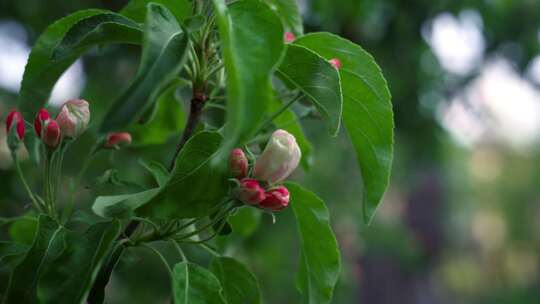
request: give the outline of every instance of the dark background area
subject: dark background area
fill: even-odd
[[[392,92],[396,126],[394,164],[391,184],[372,226],[362,224],[360,176],[352,149],[344,131],[337,138],[329,138],[317,121],[304,120],[305,131],[315,146],[314,166],[309,172],[297,172],[295,177],[323,198],[331,210],[332,222],[342,251],[343,272],[335,292],[334,303],[540,303],[540,164],[538,140],[540,132],[540,29],[540,0],[419,1],[339,0],[300,1],[306,32],[325,30],[339,34],[359,44],[372,54],[383,70]],[[127,1],[66,0],[0,0],[0,120],[13,108],[28,49],[48,24],[78,9],[93,8],[119,10]],[[278,214],[276,223],[263,216],[258,230],[247,238],[232,236],[222,242],[227,254],[234,254],[247,263],[259,278],[266,303],[296,303],[295,279],[298,251],[291,212]],[[95,123],[110,101],[128,84],[137,67],[139,51],[136,47],[115,46],[92,51],[63,79],[51,102],[60,103],[69,98],[82,96],[91,102]],[[143,250],[131,250],[121,264],[108,291],[109,303],[167,303],[169,289],[167,273],[155,258]],[[133,147],[111,157],[100,157],[89,172],[94,177],[114,164],[123,178],[137,179],[141,170],[136,164],[138,157],[165,161],[171,157],[175,140],[159,146]],[[25,213],[25,207],[19,203],[25,195],[11,167],[2,129],[0,136],[0,214],[7,216]],[[90,146],[93,135],[90,131],[67,157],[66,172],[75,175],[80,165],[80,156]],[[24,227],[2,227],[2,238],[15,234],[24,237]],[[188,251],[191,258],[203,264],[210,258],[204,251]],[[91,203],[90,193],[86,193],[79,205],[87,208]],[[24,168],[33,175],[39,174],[29,161]],[[7,275],[0,275],[0,285],[5,286]]]

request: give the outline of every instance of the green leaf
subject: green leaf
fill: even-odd
[[[301,252],[301,258],[298,279],[298,287],[302,295],[302,303],[319,304],[330,303],[332,299],[333,290],[339,276],[341,264],[340,255],[338,245],[330,224],[329,214],[324,202],[313,193],[296,184],[288,182],[286,185],[290,193],[291,202],[290,202],[296,219],[299,236]]]
[[[244,206],[237,209],[237,211],[234,215],[230,216],[228,220],[235,234],[237,234],[243,237],[247,237],[253,234],[258,227],[261,219],[261,211],[249,206]]]
[[[71,56],[78,56],[91,47],[99,44],[108,43],[123,43],[140,44],[142,39],[142,28],[134,21],[119,14],[110,12],[95,15],[81,20],[73,25],[67,32],[61,41],[53,51],[52,57],[55,63],[68,58]]]
[[[39,222],[34,240],[31,247],[22,261],[15,268],[10,277],[9,285],[4,297],[4,303],[38,303],[36,288],[39,279],[51,261],[58,257],[64,249],[65,233],[66,231],[56,223],[53,219],[45,215],[39,216]]]
[[[139,159],[139,164],[145,168],[145,169],[151,173],[159,187],[163,186],[168,182],[169,178],[169,173],[165,167],[160,163],[156,161],[152,161],[148,162],[143,160],[144,159]]]
[[[289,45],[287,49],[286,55],[278,70],[278,76],[283,79],[286,84],[291,85],[301,90],[314,104],[317,108],[331,135],[337,135],[340,126],[343,103],[339,73],[328,61],[307,48],[295,45]]]
[[[152,2],[153,3],[161,4],[171,11],[171,12],[176,18],[179,23],[183,21],[187,17],[191,14],[192,10],[192,1],[188,0],[132,0],[119,12],[123,15],[140,23],[144,23],[147,12],[147,5]]]
[[[195,264],[185,262],[181,262],[175,265],[173,272],[172,286],[174,303],[177,304],[222,304],[226,303],[221,294],[222,288],[218,279],[209,271]]]
[[[115,14],[105,10],[90,9],[76,12],[57,21],[48,27],[39,37],[31,51],[25,70],[18,98],[18,107],[22,112],[26,120],[32,121],[35,114],[40,108],[44,106],[49,97],[56,82],[67,68],[86,50],[92,46],[87,40],[83,47],[80,47],[70,50],[64,50],[64,55],[63,59],[54,61],[52,57],[53,51],[62,40],[67,32],[74,26],[83,20],[100,15]],[[107,35],[94,35],[92,42],[97,43],[105,43],[109,42]],[[119,35],[114,35],[112,42],[117,40]],[[126,30],[131,33],[133,29],[125,27]],[[121,25],[116,30],[122,30]],[[107,27],[109,30],[115,27]],[[126,37],[132,37],[131,34]]]
[[[99,223],[91,227],[83,233],[79,233],[68,230],[61,226],[53,219],[46,215],[41,215],[39,221],[36,236],[32,245],[21,262],[15,268],[10,277],[9,285],[4,298],[4,303],[79,303],[83,301],[96,275],[102,260],[109,250],[120,231],[120,224],[116,222]]]
[[[145,25],[143,48],[140,66],[134,80],[130,86],[118,99],[113,105],[105,117],[100,128],[101,132],[107,132],[125,127],[148,110],[157,100],[158,95],[181,70],[189,47],[189,39],[169,10],[161,5],[150,3],[148,7],[148,13]]]
[[[264,0],[269,4],[272,9],[276,11],[277,15],[281,18],[286,30],[292,32],[296,35],[303,35],[303,24],[302,17],[299,10],[296,0]]]
[[[227,182],[226,167],[214,167],[211,160],[215,157],[223,137],[217,132],[202,131],[193,136],[185,145],[177,157],[176,164],[171,174],[171,178],[156,198],[136,211],[139,215],[162,219],[187,218],[208,215],[211,208],[221,201],[226,194],[227,188]]]
[[[134,210],[142,206],[150,201],[159,194],[161,188],[156,188],[137,193],[111,196],[101,196],[97,197],[91,209],[99,216],[111,218],[128,218],[134,214]]]
[[[238,304],[247,303],[254,304],[261,303],[261,297],[259,284],[257,278],[242,264],[233,258],[227,257],[217,257],[211,262],[210,269],[217,277],[223,287],[223,294],[228,304]]]
[[[300,38],[294,43],[311,49],[326,59],[338,58],[342,65],[340,71],[344,102],[343,118],[345,126],[354,146],[363,179],[364,193],[363,203],[364,217],[367,223],[371,220],[387,187],[391,171],[393,152],[393,129],[394,125],[390,92],[380,69],[371,56],[359,46],[347,40],[329,33],[314,33]]]
[[[21,218],[16,220],[10,225],[9,230],[9,234],[12,240],[19,243],[28,244],[32,244],[35,234],[37,227],[38,221],[37,217],[28,213],[27,216]]]
[[[284,49],[282,24],[276,14],[264,3],[257,1],[236,1],[227,6],[224,0],[213,0],[218,21],[222,51],[227,77],[226,83],[227,89],[227,113],[224,137],[225,141],[220,154],[216,161],[221,162],[227,158],[229,151],[252,136],[265,115],[267,106],[272,100],[271,76],[282,55]]]
[[[289,109],[288,109],[275,118],[273,122],[277,128],[283,129],[294,135],[299,146],[302,152],[301,163],[304,169],[309,169],[313,161],[313,149],[311,144],[305,136],[301,125],[295,112]],[[275,99],[270,103],[269,112],[275,112],[283,107],[283,103],[277,99]]]
[[[177,99],[176,94],[178,88],[185,84],[175,79],[170,86],[165,89],[158,99],[156,105],[155,113],[150,121],[144,124],[135,124],[130,127],[129,131],[132,135],[134,146],[155,145],[164,144],[172,135],[179,134],[184,127],[186,118],[182,103]]]
[[[96,277],[102,263],[120,232],[121,227],[118,221],[101,223],[91,226],[84,234],[68,231],[65,240],[65,249],[55,260],[50,263],[38,283],[38,296],[41,303],[81,303],[86,297]]]
[[[8,242],[0,241],[0,271],[6,271],[6,269],[11,269],[21,261],[24,257],[29,248],[29,246],[25,244],[18,243],[12,242]]]

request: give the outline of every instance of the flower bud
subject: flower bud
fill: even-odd
[[[231,176],[241,179],[247,176],[248,170],[248,161],[246,156],[242,149],[239,148],[233,149],[230,155],[229,162]]]
[[[25,123],[21,113],[15,110],[12,110],[8,115],[6,119],[6,133],[9,134],[13,126],[15,125],[17,138],[20,140],[24,140],[25,128]]]
[[[265,199],[260,203],[260,207],[265,209],[269,209],[273,211],[280,211],[288,206],[290,197],[288,189],[284,186],[279,186],[269,190],[265,194]]]
[[[43,127],[50,118],[48,111],[44,109],[40,109],[36,116],[34,120],[34,127],[36,134],[37,138],[41,138],[42,134]]]
[[[285,43],[291,43],[296,39],[295,35],[291,32],[285,32],[284,35],[284,39]]]
[[[280,182],[286,179],[298,166],[301,156],[301,152],[294,136],[286,131],[280,129],[273,133],[264,151],[256,161],[254,169],[254,176],[262,180],[268,181],[271,184]]]
[[[71,138],[75,138],[82,134],[87,128],[90,118],[89,105],[87,101],[80,99],[74,99],[68,101],[62,106],[60,111],[56,119],[61,129],[62,133],[66,137]]]
[[[254,179],[245,178],[240,181],[239,187],[234,191],[235,197],[242,202],[247,204],[256,205],[263,201],[265,197],[265,191],[260,185],[258,181]]]
[[[61,130],[58,123],[54,120],[51,119],[45,124],[44,129],[42,135],[42,142],[48,147],[52,149],[56,148],[60,142],[61,136]]]
[[[335,58],[329,60],[329,63],[333,66],[338,70],[340,69],[342,65],[341,66],[341,61],[339,59]]]
[[[105,144],[104,143],[105,148],[119,148],[131,144],[132,140],[130,133],[126,132],[114,132],[116,133],[111,133],[107,136]]]

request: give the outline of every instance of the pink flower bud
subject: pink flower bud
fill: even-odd
[[[131,144],[132,140],[130,133],[126,132],[114,132],[116,133],[111,133],[107,136],[106,141],[104,146],[107,148],[117,148]]]
[[[37,138],[41,138],[44,124],[50,119],[50,116],[47,110],[43,109],[40,109],[36,116],[34,120],[34,127],[36,134]]]
[[[294,34],[291,32],[285,32],[284,35],[284,39],[285,43],[289,43],[293,42],[296,38]]]
[[[235,149],[230,153],[229,163],[231,174],[233,177],[241,179],[247,176],[248,170],[248,161],[246,156],[242,149],[238,148]]]
[[[61,131],[59,125],[56,121],[51,119],[45,125],[45,127],[42,134],[42,140],[44,144],[48,147],[52,149],[56,148],[60,142],[61,135]]]
[[[235,190],[234,194],[237,199],[247,204],[256,205],[263,201],[265,197],[265,191],[260,185],[258,181],[254,179],[245,178],[240,181],[239,187]]]
[[[8,115],[6,119],[6,130],[8,134],[11,130],[11,129],[15,124],[17,136],[19,140],[23,140],[24,139],[25,129],[25,123],[21,113],[15,110],[12,110]]]
[[[341,61],[339,59],[335,58],[329,60],[329,63],[337,69],[339,70],[340,69],[342,65],[341,66]]]
[[[269,190],[265,194],[265,199],[260,203],[260,207],[265,209],[269,209],[273,211],[280,211],[288,206],[290,197],[288,189],[284,186],[279,186]]]
[[[80,135],[87,129],[90,118],[90,114],[89,105],[87,101],[80,99],[75,99],[67,101],[62,107],[56,119],[61,129],[62,133],[65,137],[74,138],[78,137]]]
[[[298,166],[301,156],[301,152],[294,136],[286,131],[280,129],[273,133],[264,151],[256,161],[254,169],[254,176],[262,180],[268,181],[271,184],[280,182],[286,179]]]

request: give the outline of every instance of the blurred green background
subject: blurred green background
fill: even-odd
[[[395,157],[391,183],[372,226],[362,224],[360,202],[362,191],[353,151],[344,133],[331,139],[316,121],[303,120],[305,130],[315,147],[314,167],[309,171],[297,173],[294,177],[323,197],[331,211],[332,221],[342,252],[343,272],[335,292],[334,303],[540,303],[540,159],[539,155],[540,121],[540,0],[409,0],[300,0],[299,4],[305,19],[306,32],[325,30],[337,33],[363,46],[381,66],[391,89],[396,122]],[[112,0],[0,0],[0,121],[13,106],[30,47],[49,23],[76,10],[86,8],[120,9],[128,1]],[[276,223],[264,215],[257,230],[247,237],[230,236],[218,241],[227,254],[234,254],[247,263],[259,278],[266,303],[297,303],[299,299],[295,289],[295,272],[298,254],[294,223],[290,211],[278,214]],[[51,102],[57,105],[70,98],[81,96],[91,102],[95,124],[108,104],[127,85],[137,68],[139,51],[136,47],[116,46],[93,50],[67,72],[56,87]],[[168,275],[156,258],[144,250],[131,250],[120,265],[108,289],[108,303],[168,303],[169,287]],[[165,162],[171,157],[175,141],[174,136],[164,145],[136,146],[96,160],[86,182],[90,185],[106,168],[117,168],[120,179],[135,180],[145,179],[136,160],[141,157]],[[2,127],[0,135],[0,215],[9,216],[25,213],[24,192],[12,169]],[[69,154],[65,168],[68,177],[76,173],[94,135],[90,131]],[[20,240],[29,241],[27,226],[2,226],[2,240],[14,235]],[[191,259],[205,265],[210,257],[204,251],[188,250]],[[25,170],[39,183],[38,172],[31,162],[24,162]],[[79,205],[86,209],[91,203],[91,193],[86,191]],[[5,288],[7,273],[0,273],[0,287]],[[177,259],[171,250],[170,260]]]

